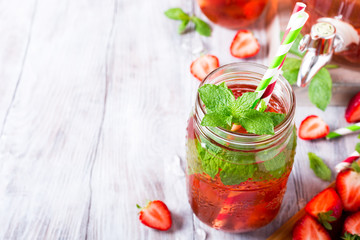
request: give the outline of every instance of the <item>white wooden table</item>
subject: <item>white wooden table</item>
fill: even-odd
[[[269,225],[254,232],[243,234],[230,234],[217,231],[203,225],[193,215],[187,200],[184,175],[185,135],[186,121],[192,107],[198,82],[189,74],[189,65],[196,55],[191,52],[197,48],[198,39],[193,32],[179,37],[176,29],[178,23],[165,18],[162,12],[171,7],[180,6],[190,12],[199,11],[193,1],[179,0],[136,1],[128,0],[81,0],[77,1],[33,0],[1,0],[0,5],[0,181],[0,239],[203,239],[205,233],[208,239],[265,239],[303,206],[305,202],[328,184],[315,177],[309,167],[307,152],[312,151],[322,157],[332,167],[352,151],[357,140],[355,135],[328,142],[324,140],[309,142],[299,140],[294,168],[288,183],[288,189],[278,217]],[[147,199],[160,199],[166,202],[173,215],[173,228],[167,232],[160,232],[144,227],[138,220],[136,203],[144,204]],[[202,40],[209,52],[218,56],[222,64],[239,61],[230,56],[228,49],[235,32],[214,26],[213,37]],[[344,107],[329,107],[325,113],[313,107],[298,106],[296,117],[297,124],[308,114],[317,114],[326,119],[332,129],[346,124],[343,117]],[[267,64],[267,49],[265,45],[254,61]],[[267,41],[263,31],[254,31],[256,35],[264,45]]]

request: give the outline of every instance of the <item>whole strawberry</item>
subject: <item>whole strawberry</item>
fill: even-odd
[[[336,182],[336,188],[339,195],[342,201],[344,210],[349,211],[355,212],[360,210],[360,168],[358,164],[359,163],[354,162],[352,168],[344,170],[337,175]]]
[[[344,225],[344,231],[346,235],[351,235],[347,238],[350,239],[356,239],[356,240],[360,239],[360,211],[353,214],[346,218]],[[357,238],[355,237],[353,236],[357,236]]]
[[[309,215],[307,214],[297,222],[293,230],[293,240],[331,240],[331,238],[329,234],[323,226],[313,218]]]
[[[326,229],[331,230],[332,228],[330,223],[335,221],[341,217],[342,211],[342,203],[340,198],[334,188],[327,188],[318,194],[311,200],[307,204],[305,208],[306,212],[308,213],[318,220]]]
[[[172,224],[172,221],[170,212],[167,207],[162,201],[158,200],[153,200],[155,201],[149,201],[147,205],[143,208],[138,205],[137,206],[140,210],[139,214],[139,218],[142,223],[148,227],[163,231],[169,230]]]
[[[345,117],[348,123],[356,122],[360,121],[360,92],[359,92],[351,99],[348,105],[345,113]]]

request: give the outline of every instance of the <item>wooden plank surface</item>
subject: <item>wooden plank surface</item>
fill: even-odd
[[[178,23],[165,18],[162,12],[171,7],[181,6],[184,10],[201,15],[195,1],[163,0],[155,1],[107,0],[97,1],[14,0],[0,2],[0,28],[2,35],[0,42],[0,74],[1,78],[0,111],[1,134],[0,143],[0,239],[206,239],[261,239],[265,239],[302,207],[306,201],[327,185],[313,175],[308,165],[307,152],[312,151],[322,157],[332,167],[352,151],[356,142],[356,135],[327,142],[323,140],[310,142],[299,141],[294,169],[290,177],[286,194],[280,213],[271,224],[254,232],[242,234],[230,234],[211,229],[200,222],[193,215],[187,201],[184,172],[185,162],[185,135],[186,121],[192,107],[198,82],[189,74],[189,64],[199,53],[199,43],[210,53],[218,55],[222,64],[240,61],[230,56],[228,49],[235,32],[215,26],[212,38],[202,38],[191,32],[181,36],[176,33]],[[147,199],[163,199],[173,213],[174,227],[168,232],[159,232],[145,227],[139,223],[135,203],[144,204]],[[325,113],[312,107],[298,107],[296,118],[297,125],[308,114],[319,114],[334,128],[346,124],[343,117],[344,107],[329,107]],[[258,29],[253,29],[263,46],[258,56],[250,60],[266,64],[269,51],[266,31],[260,25]]]

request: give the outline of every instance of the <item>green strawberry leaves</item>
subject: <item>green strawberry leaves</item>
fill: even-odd
[[[319,213],[318,216],[318,221],[328,230],[332,230],[332,226],[331,226],[330,222],[333,222],[337,220],[334,216],[330,216],[334,213],[332,212],[334,211],[330,210],[327,212],[323,213]]]
[[[186,13],[180,8],[170,8],[164,13],[169,19],[181,21],[181,23],[178,28],[178,33],[181,34],[185,32],[187,26],[190,21],[194,23],[195,27],[195,29],[200,35],[209,37],[210,35],[211,37],[211,27],[205,22],[199,18],[195,16],[190,16]]]
[[[309,152],[308,155],[310,163],[310,168],[314,171],[315,175],[321,179],[326,181],[330,181],[331,179],[331,171],[328,166],[324,163],[322,159],[315,154],[316,153]]]
[[[219,85],[206,84],[199,88],[199,95],[206,108],[207,113],[201,123],[202,126],[215,127],[221,127],[229,130],[233,124],[239,124],[247,130],[247,132],[261,135],[265,134],[272,135],[274,134],[274,126],[278,125],[285,118],[285,114],[282,114],[270,112],[263,112],[266,108],[266,104],[261,102],[260,109],[263,111],[258,111],[251,108],[256,99],[257,94],[254,92],[249,92],[245,93],[240,97],[236,99],[231,91],[224,82]]]
[[[360,240],[360,236],[356,234],[354,234],[354,235],[347,232],[346,232],[342,238],[342,239],[347,240]]]

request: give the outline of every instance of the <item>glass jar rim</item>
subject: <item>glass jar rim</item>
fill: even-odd
[[[277,81],[277,86],[279,83],[284,86],[290,100],[289,107],[284,120],[278,125],[274,129],[274,135],[258,135],[254,134],[233,132],[229,130],[219,127],[215,127],[213,132],[210,127],[206,127],[202,126],[207,132],[217,135],[215,132],[221,133],[227,136],[231,137],[223,140],[230,142],[237,145],[240,141],[242,145],[251,145],[255,143],[261,144],[265,144],[273,141],[285,132],[292,124],[294,118],[296,101],[295,95],[291,86],[285,78],[280,74],[279,75]],[[199,88],[205,84],[207,84],[210,77],[222,70],[229,68],[235,67],[239,67],[243,68],[240,71],[257,74],[264,74],[268,68],[264,65],[252,62],[241,62],[237,63],[232,63],[224,65],[216,69],[207,75],[204,79],[199,86]],[[196,104],[200,109],[205,116],[206,111],[203,104],[201,100],[198,92],[197,91]],[[264,73],[251,70],[246,70],[244,69],[256,67],[260,71],[264,71]],[[218,82],[220,83],[226,80],[223,80]],[[238,140],[239,141],[230,140],[232,139]]]

